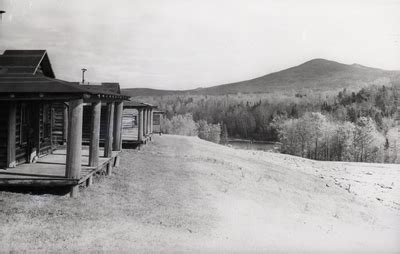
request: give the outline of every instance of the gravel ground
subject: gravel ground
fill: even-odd
[[[244,151],[213,144],[196,138],[164,135],[154,137],[153,141],[139,150],[123,150],[120,167],[114,169],[112,177],[98,176],[90,188],[82,190],[78,199],[71,199],[62,195],[35,195],[0,191],[0,250],[4,252],[19,251],[80,252],[89,251],[98,252],[121,251],[152,252],[239,252],[260,251],[289,252],[385,252],[400,252],[400,167],[396,165],[320,162],[290,156],[259,151]]]

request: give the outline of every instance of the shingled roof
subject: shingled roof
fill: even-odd
[[[82,88],[69,82],[64,81],[47,77],[42,75],[30,75],[24,74],[20,75],[10,74],[0,74],[0,93],[87,93],[88,91],[82,87]]]
[[[116,90],[114,89],[110,89],[101,85],[78,85],[81,87],[91,92],[106,94],[112,95],[126,97],[124,98],[129,99],[129,96],[123,95],[117,92],[113,92]],[[117,82],[116,84],[118,84]],[[119,88],[119,85],[118,86]]]
[[[42,94],[49,93],[68,97],[68,94],[95,95],[99,97],[108,98],[128,99],[129,97],[118,93],[110,92],[111,88],[107,86],[101,89],[80,85],[76,82],[69,82],[57,79],[56,80],[47,54],[45,50],[6,50],[3,55],[0,55],[0,93],[7,96],[11,94],[16,98],[14,94],[29,94],[33,93],[37,94],[42,93]]]
[[[42,72],[46,76],[51,78],[55,78],[55,76],[46,50],[6,50],[0,57],[0,67],[1,65],[0,73],[5,74],[29,74],[34,75],[38,72]]]
[[[112,92],[117,94],[121,94],[120,86],[119,83],[118,83],[105,82],[101,83],[101,86],[105,88],[107,91]]]
[[[139,101],[134,101],[128,100],[130,101],[125,101],[124,104],[124,108],[156,108],[158,107],[147,103],[137,102]]]
[[[95,95],[99,97],[108,98],[116,98],[126,100],[130,97],[119,94],[113,93],[103,89],[100,89],[96,86],[92,86],[80,85],[77,83],[69,82],[57,79],[50,78],[42,75],[27,75],[25,74],[21,75],[0,74],[0,94],[3,93],[13,94],[22,93],[48,93],[61,95],[74,94],[82,94]]]

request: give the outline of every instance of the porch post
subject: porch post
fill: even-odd
[[[81,170],[82,138],[83,109],[83,99],[77,99],[69,101],[68,133],[67,150],[66,173],[67,178],[79,179]],[[78,195],[79,185],[71,187],[71,197],[75,197]]]
[[[89,151],[89,166],[96,167],[98,166],[99,162],[99,150],[100,130],[101,108],[101,101],[99,100],[100,101],[93,102],[91,106],[92,111],[91,126],[91,135]]]
[[[151,134],[150,133],[150,109],[148,109],[147,112],[147,135]]]
[[[147,135],[149,135],[149,121],[150,123],[149,114],[149,109],[147,109]]]
[[[104,145],[104,157],[108,157],[108,158],[112,157],[113,134],[114,114],[114,102],[111,102],[107,103],[107,120],[106,133]]]
[[[16,112],[17,106],[15,101],[9,103],[8,127],[8,132],[7,153],[7,167],[16,167]]]
[[[142,123],[143,135],[143,139],[145,139],[146,135],[146,130],[145,126],[146,120],[146,111],[144,107],[143,109],[143,119]]]
[[[150,133],[153,134],[153,109],[150,109]]]
[[[121,101],[115,103],[115,112],[114,121],[113,140],[114,140],[113,145],[113,150],[116,151],[120,151],[122,146],[121,133],[122,135],[122,122],[123,106],[123,102]]]
[[[138,141],[142,141],[143,139],[143,110],[139,108],[138,110],[137,108],[138,112],[137,118],[138,134]]]
[[[67,141],[68,133],[67,135],[68,131],[68,109],[67,105],[64,105],[63,120],[63,142],[66,142]]]
[[[150,131],[151,127],[151,109],[152,108],[148,109],[148,133],[150,136],[151,133],[151,129]]]
[[[146,138],[148,134],[148,109],[146,108],[144,112],[145,112],[144,115],[145,115],[144,130],[146,131],[144,131]]]
[[[142,123],[143,127],[143,139],[145,139],[146,135],[146,111],[144,107],[143,112],[143,119]]]

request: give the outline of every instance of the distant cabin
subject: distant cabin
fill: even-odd
[[[150,104],[139,102],[132,101],[128,101],[124,103],[123,118],[123,124],[122,137],[123,143],[128,144],[141,144],[145,143],[149,140],[151,140],[151,136],[153,133],[153,118],[154,114],[153,113],[156,107]]]
[[[123,144],[138,144],[138,145],[147,143],[151,138],[153,131],[153,112],[156,107],[147,103],[137,102],[129,100],[124,102],[123,106],[122,121],[122,140]],[[83,139],[83,143],[87,143],[90,141],[91,117],[91,104],[84,105]],[[94,89],[116,94],[121,94],[119,83],[98,83],[100,84],[86,85],[84,87],[89,90]],[[107,110],[106,104],[103,103],[101,109],[100,132],[100,144],[103,144],[106,136],[107,124],[106,112]]]

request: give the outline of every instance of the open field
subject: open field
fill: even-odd
[[[111,177],[98,177],[90,188],[82,190],[79,199],[71,199],[67,196],[45,195],[32,195],[0,191],[0,248],[1,252],[18,251],[130,251],[134,250],[143,252],[178,251],[218,252],[223,251],[288,251],[309,253],[325,251],[336,252],[369,252],[373,253],[400,252],[400,166],[396,165],[320,162],[274,153],[239,150],[210,143],[195,137],[165,136],[154,136],[153,141],[139,150],[126,150],[122,153],[121,166],[115,169]]]

